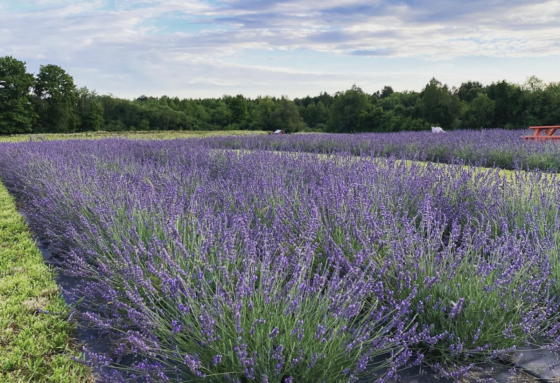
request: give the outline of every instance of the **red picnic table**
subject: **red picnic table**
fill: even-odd
[[[534,136],[521,136],[526,140],[546,141],[547,140],[559,140],[560,136],[554,136],[554,134],[560,127],[560,126],[534,126],[528,128],[535,131]],[[544,131],[545,135],[540,134]]]

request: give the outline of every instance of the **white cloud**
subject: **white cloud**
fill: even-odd
[[[117,0],[114,9],[104,0],[23,0],[27,8],[33,5],[38,8],[26,11],[11,11],[4,5],[0,39],[0,55],[8,54],[36,64],[57,63],[80,79],[82,85],[129,96],[147,91],[192,94],[203,91],[220,92],[220,87],[245,89],[249,94],[267,93],[266,87],[277,87],[282,93],[301,92],[305,89],[339,90],[357,81],[370,84],[386,81],[410,81],[415,85],[423,75],[423,82],[437,74],[411,70],[407,71],[383,68],[357,71],[350,67],[333,65],[320,61],[303,65],[298,62],[297,52],[317,52],[323,60],[346,63],[368,57],[414,58],[436,62],[464,57],[487,57],[504,58],[539,57],[560,55],[560,1],[544,1],[496,0],[463,2],[444,0],[395,4],[388,1],[340,0],[228,1],[219,6],[202,0]],[[270,59],[248,60],[250,52],[269,53],[295,59],[283,59],[276,65],[269,65]],[[190,27],[166,33],[163,27],[169,17],[183,22]]]

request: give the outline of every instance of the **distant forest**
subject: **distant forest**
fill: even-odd
[[[428,129],[432,126],[440,126],[446,129],[469,129],[496,128],[517,129],[535,125],[560,125],[560,83],[546,84],[533,75],[522,85],[501,81],[486,86],[476,81],[465,82],[459,87],[449,87],[434,78],[419,92],[409,91],[395,92],[389,85],[371,95],[356,86],[334,94],[322,93],[318,96],[293,99],[270,97],[247,98],[241,95],[202,99],[187,99],[141,96],[133,100],[118,98],[111,95],[100,95],[86,88],[77,88],[72,77],[58,65],[43,65],[37,75],[27,73],[26,63],[7,55],[0,59],[0,134],[39,133],[63,133],[93,131],[174,130],[283,130],[288,133],[301,131],[320,132],[390,132]]]

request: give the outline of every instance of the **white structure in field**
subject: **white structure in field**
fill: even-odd
[[[431,127],[432,133],[445,133],[445,131],[440,127]]]

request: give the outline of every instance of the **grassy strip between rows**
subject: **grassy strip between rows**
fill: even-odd
[[[94,382],[89,370],[74,359],[80,354],[72,350],[72,326],[68,321],[68,311],[54,279],[53,272],[44,262],[42,256],[33,239],[24,219],[17,211],[13,199],[4,187],[0,182],[0,383],[23,382]]]
[[[476,172],[493,172],[498,171],[499,176],[506,179],[511,182],[516,182],[519,176],[525,174],[526,170],[510,170],[468,165],[459,165],[427,161],[423,161],[400,159],[395,159],[395,163],[400,164],[404,164],[408,167],[415,165],[427,166],[430,164],[437,168],[453,167],[467,170],[472,169],[476,169]],[[355,156],[344,156],[342,157],[338,154],[325,154],[298,152],[271,151],[269,152],[281,155],[290,155],[296,158],[302,155],[307,155],[316,156],[321,159],[342,159],[344,162],[351,158],[355,161],[376,159],[380,163],[388,163],[389,159],[385,157]],[[544,173],[542,179],[543,183],[545,181],[549,183],[558,179],[558,173]],[[229,149],[236,151],[238,154],[251,153],[253,150],[239,149]]]
[[[247,131],[235,130],[233,131],[134,131],[114,132],[100,131],[94,132],[72,133],[65,134],[59,133],[37,134],[22,134],[16,135],[0,136],[0,142],[14,142],[37,141],[71,140],[117,138],[126,139],[136,139],[141,140],[195,138],[201,138],[213,136],[246,135],[258,135],[267,134],[267,132],[261,131]]]

